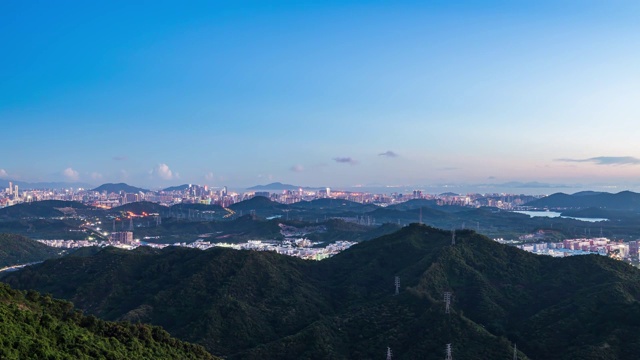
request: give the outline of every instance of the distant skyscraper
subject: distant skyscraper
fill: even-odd
[[[9,182],[9,191],[8,195],[12,195],[13,193],[13,183],[11,182]]]
[[[327,197],[330,197],[330,189],[328,186],[326,189]]]

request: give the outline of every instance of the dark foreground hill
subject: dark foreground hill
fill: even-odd
[[[73,308],[70,302],[55,300],[47,295],[43,296],[34,291],[24,292],[14,290],[5,284],[0,283],[0,359],[215,359],[201,347],[186,343],[173,338],[161,328],[147,325],[107,322],[91,316],[85,316]]]
[[[332,258],[321,262],[310,262],[269,253],[215,249],[204,251],[180,248],[168,248],[161,251],[141,248],[130,252],[108,249],[91,256],[54,259],[7,276],[5,280],[15,287],[39,289],[75,302],[78,307],[105,319],[147,322],[165,327],[173,336],[203,345],[211,352],[229,359],[372,359],[385,357],[387,345],[393,349],[395,359],[443,359],[445,344],[453,344],[454,359],[509,359],[513,357],[513,342],[518,344],[518,359],[636,359],[640,349],[640,272],[628,265],[601,256],[584,256],[562,259],[533,255],[512,247],[503,246],[471,231],[459,231],[452,247],[452,233],[420,225],[412,225],[395,233],[356,245]],[[444,294],[453,293],[450,314],[445,314]],[[394,276],[400,276],[400,295],[394,295]]]
[[[19,235],[0,234],[0,268],[8,266],[23,264],[40,261],[59,256],[60,250],[58,249],[47,246],[38,242]]]

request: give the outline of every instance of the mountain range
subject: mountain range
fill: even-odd
[[[602,208],[612,210],[635,211],[640,211],[640,194],[629,191],[625,191],[613,194],[612,193],[594,192],[581,192],[571,195],[563,193],[558,193],[526,203],[525,206],[537,208],[564,209]]]
[[[92,189],[92,191],[102,192],[105,191],[108,193],[116,193],[123,192],[128,193],[149,192],[150,190],[132,186],[125,183],[107,183],[99,186],[99,187]]]
[[[258,191],[264,191],[268,190],[277,191],[289,190],[296,191],[300,189],[308,190],[312,189],[316,189],[316,188],[297,186],[289,184],[285,184],[278,182],[268,184],[264,185],[258,185],[247,188],[247,190]]]
[[[97,253],[49,260],[5,276],[2,280],[20,289],[36,289],[72,301],[83,311],[108,320],[126,320],[163,326],[173,336],[202,345],[213,354],[229,359],[362,359],[383,358],[389,345],[396,359],[443,359],[445,344],[452,343],[454,358],[491,359],[512,358],[514,342],[518,345],[518,359],[636,359],[640,342],[640,271],[619,261],[595,255],[559,259],[531,254],[515,248],[499,244],[470,230],[457,231],[452,246],[452,232],[414,224],[394,233],[361,243],[327,260],[319,262],[305,261],[267,252],[239,251],[217,248],[204,251],[182,248],[122,250],[106,249]],[[452,292],[451,311],[445,314],[444,292]],[[400,277],[399,295],[394,295],[394,276]]]
[[[76,189],[81,188],[88,189],[92,187],[92,185],[86,183],[78,182],[34,182],[36,183],[13,180],[4,179],[0,179],[0,189],[7,188],[10,181],[14,186],[18,184],[19,190],[32,189],[32,190],[53,189],[65,189],[72,188]]]

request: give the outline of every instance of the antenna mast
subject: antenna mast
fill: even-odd
[[[386,360],[392,360],[392,351],[389,346],[387,349],[387,353]]]
[[[400,278],[399,276],[395,276],[395,295],[397,295],[399,294],[400,282]]]
[[[455,229],[453,229],[452,232],[452,242],[451,244],[452,246],[455,245],[456,236],[455,235]]]

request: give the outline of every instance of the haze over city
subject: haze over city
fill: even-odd
[[[89,183],[122,182],[156,188],[181,183],[244,187],[278,181],[305,186],[445,185],[507,187],[512,182],[551,193],[556,189],[637,190],[640,158],[637,148],[640,83],[639,4],[631,1],[576,1],[392,2],[337,1],[267,2],[134,2],[50,2],[46,3],[4,2],[0,6],[0,45],[4,50],[0,62],[0,114],[4,137],[0,145],[0,179]]]

